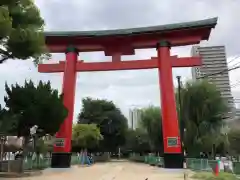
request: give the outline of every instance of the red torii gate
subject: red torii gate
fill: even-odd
[[[46,43],[50,52],[66,52],[66,61],[61,61],[57,64],[39,64],[38,71],[44,73],[49,73],[64,72],[63,87],[64,104],[69,112],[67,117],[56,135],[56,142],[54,146],[54,152],[52,158],[52,167],[70,167],[71,155],[71,148],[72,126],[74,108],[74,104],[76,77],[76,72],[93,71],[131,70],[148,69],[158,68],[159,72],[159,82],[161,89],[161,105],[164,149],[164,162],[166,168],[182,168],[183,160],[178,120],[174,91],[172,72],[172,67],[189,67],[202,65],[200,57],[188,57],[180,58],[170,55],[170,48],[174,46],[180,46],[193,44],[197,44],[202,40],[208,40],[211,30],[217,23],[217,18],[191,22],[141,28],[117,30],[99,31],[71,32],[51,32],[45,33],[46,39]],[[121,55],[134,55],[134,49],[157,48],[158,56],[150,59],[126,61],[121,61]],[[78,59],[78,52],[90,52],[93,51],[104,51],[106,56],[112,56],[112,62],[85,62]]]

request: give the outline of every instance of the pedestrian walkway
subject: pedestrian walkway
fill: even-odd
[[[24,180],[81,180],[79,179],[88,180],[140,180],[144,180],[148,177],[148,180],[157,180],[161,179],[174,180],[183,180],[183,170],[174,171],[170,170],[162,169],[158,167],[155,167],[144,164],[129,162],[125,162],[121,161],[117,162],[102,163],[98,163],[88,167],[86,166],[83,167],[79,166],[74,166],[70,169],[52,169],[44,170],[42,175],[33,177],[21,178]]]

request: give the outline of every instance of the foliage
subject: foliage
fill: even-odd
[[[58,95],[58,91],[51,88],[50,82],[44,83],[41,80],[38,85],[34,87],[34,83],[31,81],[27,82],[27,80],[23,86],[17,84],[10,87],[6,84],[5,87],[7,95],[4,98],[6,105],[8,113],[11,114],[12,119],[14,126],[13,125],[11,131],[16,133],[19,136],[24,136],[26,137],[30,135],[30,128],[37,124],[39,130],[38,133],[38,137],[48,134],[52,135],[56,133],[67,115],[67,111],[62,102],[62,97]]]
[[[184,121],[186,132],[184,138],[184,143],[187,149],[187,152],[191,154],[193,152],[199,154],[200,151],[211,152],[213,143],[217,146],[222,142],[223,138],[221,138],[221,129],[223,125],[224,114],[226,113],[228,109],[225,103],[215,85],[207,82],[208,81],[198,81],[194,82],[189,82],[183,87],[181,91],[182,106],[182,115],[179,120]]]
[[[16,125],[16,116],[12,116],[7,110],[1,107],[1,104],[0,107],[0,134],[7,135],[11,135],[15,133],[11,131],[12,127],[15,127]]]
[[[2,109],[1,104],[0,106],[0,133],[3,134],[4,133],[5,135],[6,131],[5,128],[5,124],[3,124],[7,122],[5,120],[4,122],[4,117],[5,109]]]
[[[238,129],[232,129],[228,134],[228,138],[230,146],[230,148],[228,149],[230,149],[232,154],[239,155],[240,153],[240,148],[239,143],[240,145],[240,130]]]
[[[26,59],[33,58],[35,63],[37,63],[45,58],[49,56],[46,52],[45,41],[43,32],[44,20],[41,18],[40,13],[33,0],[1,0],[0,5],[0,63],[2,63],[8,59],[20,59],[24,60]]]
[[[149,139],[151,146],[152,150],[156,151],[157,152],[163,152],[163,139],[162,130],[162,126],[161,121],[162,123],[161,116],[161,112],[160,107],[159,107],[150,106],[144,109],[143,108],[141,115],[140,128],[144,129],[148,133]]]
[[[100,132],[100,129],[94,124],[75,124],[73,127],[73,143],[78,146],[82,149],[86,149],[95,148],[103,138],[103,137]]]
[[[49,148],[48,144],[42,139],[40,138],[41,139],[37,139],[36,143],[35,152],[38,154],[42,153],[40,154],[46,154],[48,152]]]
[[[127,137],[125,147],[124,145],[124,150],[130,152],[128,151],[132,151],[138,153],[143,153],[150,152],[150,145],[149,141],[150,139],[146,131],[144,131],[141,129],[137,129],[135,130],[129,129],[127,133]]]
[[[100,142],[100,146],[101,150],[115,151],[117,148],[125,143],[125,138],[127,127],[127,121],[123,114],[121,113],[120,109],[115,106],[113,102],[105,100],[94,99],[88,98],[86,98],[82,100],[82,102],[83,106],[78,118],[78,123],[83,124],[87,123],[88,124],[96,124],[100,129],[100,131],[104,138],[104,140]]]
[[[184,142],[188,155],[193,156],[199,155],[200,151],[208,153],[212,151],[213,144],[215,144],[217,148],[218,152],[224,153],[228,148],[228,142],[225,134],[220,133],[223,125],[223,118],[228,109],[219,92],[215,86],[211,84],[206,81],[198,81],[196,82],[188,82],[181,90],[182,115],[179,117],[181,125],[185,124],[186,131],[184,135]],[[150,106],[142,110],[140,124],[140,128],[146,131],[149,137],[150,144],[153,151],[158,152],[163,152],[163,141],[161,121],[161,111],[159,107]],[[178,113],[180,108],[178,94],[176,94],[177,103],[177,107]]]
[[[52,152],[53,151],[53,147],[55,138],[54,136],[51,136],[47,134],[47,135],[44,136],[39,138],[37,137],[35,138],[36,142],[35,145],[35,149],[32,150],[34,151],[38,154],[45,154],[49,152]],[[33,147],[33,145],[34,144],[30,143],[31,147]]]

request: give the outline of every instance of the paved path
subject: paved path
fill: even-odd
[[[68,170],[45,170],[41,176],[21,178],[21,180],[144,180],[148,177],[148,180],[183,180],[183,170],[168,170],[143,164],[137,163],[118,161],[120,162],[100,163],[96,164],[89,167],[83,167],[75,166]]]

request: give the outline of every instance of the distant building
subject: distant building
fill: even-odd
[[[193,67],[192,70],[192,74],[193,80],[197,80],[205,77],[209,80],[207,81],[214,83],[218,89],[220,91],[221,95],[226,102],[229,108],[229,112],[226,114],[227,120],[231,120],[234,119],[235,115],[235,109],[234,100],[231,91],[228,68],[227,63],[226,53],[225,46],[211,46],[207,47],[193,46],[193,47],[191,52],[192,56],[196,56],[200,55],[202,58],[202,66],[198,67]],[[218,73],[221,72],[223,73]]]
[[[141,119],[141,114],[142,110],[138,108],[133,108],[135,109],[130,109],[129,114],[129,127],[132,129],[136,129],[138,126]]]

